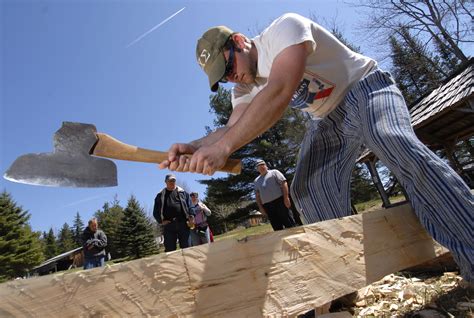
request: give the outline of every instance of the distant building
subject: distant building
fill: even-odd
[[[30,276],[38,276],[45,275],[59,271],[67,270],[73,268],[82,267],[83,263],[83,259],[82,246],[72,250],[61,254],[47,260],[38,266],[34,267],[30,272]]]
[[[249,212],[249,216],[248,220],[249,226],[256,226],[261,224],[263,220],[264,216],[262,213],[256,210],[253,210]]]

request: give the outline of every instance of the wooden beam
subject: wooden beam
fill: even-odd
[[[137,316],[211,316],[234,317],[293,316],[323,305],[334,299],[359,289],[389,274],[424,262],[448,252],[431,239],[421,226],[408,205],[388,209],[371,212],[247,238],[238,241],[230,239],[142,259],[89,270],[8,282],[0,285],[0,315],[20,317]]]

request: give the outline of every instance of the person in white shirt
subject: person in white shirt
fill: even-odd
[[[285,228],[290,228],[296,226],[290,210],[291,204],[289,196],[289,191],[286,178],[281,172],[275,169],[269,169],[265,161],[259,159],[256,163],[256,167],[260,175],[254,180],[254,185],[257,205],[258,205],[260,212],[267,216],[274,231],[281,230]]]
[[[353,52],[320,25],[300,15],[289,13],[278,18],[259,35],[251,39],[224,26],[213,27],[206,31],[198,41],[196,51],[197,62],[208,76],[210,89],[216,92],[220,82],[236,82],[232,92],[232,113],[226,126],[188,144],[176,143],[169,148],[168,159],[160,163],[160,168],[181,171],[188,171],[211,175],[222,166],[231,154],[267,130],[279,120],[288,106],[307,112],[312,118],[301,146],[294,178],[291,187],[291,195],[305,222],[309,223],[351,215],[350,194],[350,177],[362,145],[367,146],[395,175],[405,189],[416,214],[424,227],[438,242],[450,249],[461,270],[461,275],[469,282],[474,282],[474,241],[472,233],[474,221],[474,197],[465,183],[450,167],[418,140],[412,128],[409,113],[402,95],[390,74],[381,70],[373,59]],[[193,154],[190,159],[180,154]]]

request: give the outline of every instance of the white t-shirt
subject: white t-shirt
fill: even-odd
[[[295,92],[290,103],[291,107],[306,111],[316,117],[323,117],[330,113],[342,100],[353,84],[370,72],[376,65],[376,61],[352,51],[343,44],[329,32],[311,20],[296,14],[288,13],[275,20],[272,24],[259,35],[252,40],[256,47],[258,54],[258,64],[257,77],[254,84],[236,84],[232,90],[232,102],[233,106],[243,103],[250,103],[255,96],[265,87],[270,73],[273,61],[281,51],[290,46],[307,41],[312,42],[313,52],[307,57],[305,72],[298,88]]]

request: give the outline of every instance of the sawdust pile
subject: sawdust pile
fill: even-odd
[[[409,277],[391,274],[385,277],[381,280],[358,291],[354,306],[350,310],[354,317],[444,317],[474,317],[474,288],[472,286],[466,286],[461,277],[454,272],[447,272],[437,276],[425,277],[421,276],[415,277]]]

